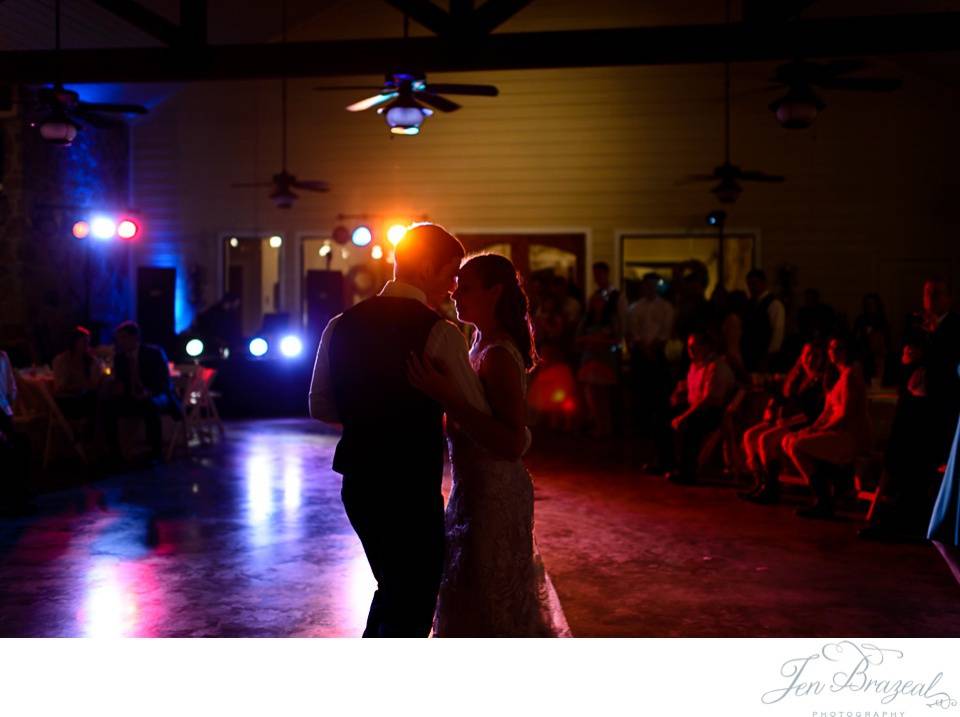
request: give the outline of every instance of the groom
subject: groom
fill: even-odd
[[[408,384],[405,365],[410,353],[442,361],[474,403],[482,404],[482,388],[470,365],[463,334],[435,311],[454,289],[456,276],[465,253],[459,241],[439,225],[418,223],[409,229],[395,251],[394,280],[387,283],[379,295],[361,302],[330,321],[323,333],[317,354],[309,397],[311,417],[344,427],[333,461],[333,469],[343,475],[342,498],[346,513],[362,544],[377,583],[363,637],[413,637],[429,635],[443,567],[444,525],[441,486],[445,445],[442,407]]]

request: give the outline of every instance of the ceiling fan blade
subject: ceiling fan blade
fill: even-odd
[[[683,184],[696,182],[717,181],[717,176],[713,174],[692,174],[678,181],[679,184]]]
[[[292,182],[290,186],[303,190],[318,192],[325,192],[329,191],[329,185],[327,182],[319,180],[299,180]]]
[[[815,65],[816,69],[821,78],[827,76],[834,77],[863,69],[867,65],[863,60],[855,59],[843,59]]]
[[[236,188],[249,188],[266,187],[270,187],[274,186],[274,183],[265,181],[266,182],[253,182],[237,183],[233,183],[229,186]]]
[[[499,96],[499,91],[497,87],[490,85],[481,85],[459,84],[440,83],[438,84],[430,83],[425,86],[424,90],[429,93],[436,94],[452,94],[482,96]]]
[[[341,90],[362,91],[366,90],[371,91],[378,91],[383,89],[383,85],[372,86],[368,85],[358,86],[319,86],[312,88],[315,91],[336,91]]]
[[[460,109],[462,106],[439,95],[424,91],[413,92],[415,98],[443,112],[451,112]]]
[[[114,127],[118,125],[117,121],[112,119],[106,118],[82,108],[78,108],[67,111],[68,116],[99,129]]]
[[[99,103],[89,103],[81,101],[77,103],[77,109],[101,112],[108,112],[145,115],[149,111],[144,107],[139,105],[131,104]]]
[[[893,78],[847,78],[839,77],[819,82],[818,86],[824,89],[835,90],[869,91],[876,92],[884,92],[893,91],[900,88],[902,84],[901,80]]]
[[[347,106],[346,109],[352,112],[356,112],[365,110],[387,102],[398,96],[399,92],[383,93],[370,97]]]
[[[785,181],[785,176],[773,175],[760,171],[741,170],[736,179],[747,181],[763,182],[772,183],[776,183]]]

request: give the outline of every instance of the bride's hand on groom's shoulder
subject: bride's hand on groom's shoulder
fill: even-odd
[[[443,361],[426,356],[420,357],[411,351],[407,361],[407,379],[413,387],[421,391],[445,407],[449,407],[456,399],[458,394],[456,385],[448,368]]]

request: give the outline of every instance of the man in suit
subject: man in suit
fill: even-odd
[[[341,497],[348,517],[361,541],[377,583],[363,637],[427,636],[431,628],[443,566],[445,536],[441,487],[445,446],[442,407],[410,385],[406,377],[406,362],[411,354],[443,362],[474,406],[481,407],[484,401],[479,380],[471,368],[463,334],[436,311],[452,290],[465,251],[458,240],[437,224],[413,224],[396,249],[394,275],[377,296],[367,299],[332,319],[323,332],[317,353],[309,398],[311,417],[343,427],[332,468],[343,476]]]
[[[107,437],[111,447],[119,456],[118,431],[119,416],[137,416],[144,420],[152,460],[162,460],[161,416],[166,413],[178,420],[182,419],[182,410],[174,393],[165,352],[160,347],[141,343],[139,326],[134,321],[125,321],[115,329],[115,352],[112,391],[104,403],[104,417]]]

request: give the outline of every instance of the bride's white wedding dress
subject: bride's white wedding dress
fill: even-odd
[[[460,431],[451,428],[450,439],[453,485],[446,510],[447,554],[434,625],[434,634],[439,637],[570,637],[571,633],[555,591],[542,562],[534,535],[534,497],[531,477],[521,461],[498,460]],[[478,372],[485,353],[495,346],[506,347],[523,371],[523,360],[517,348],[510,342],[500,342],[470,353],[471,366]]]

